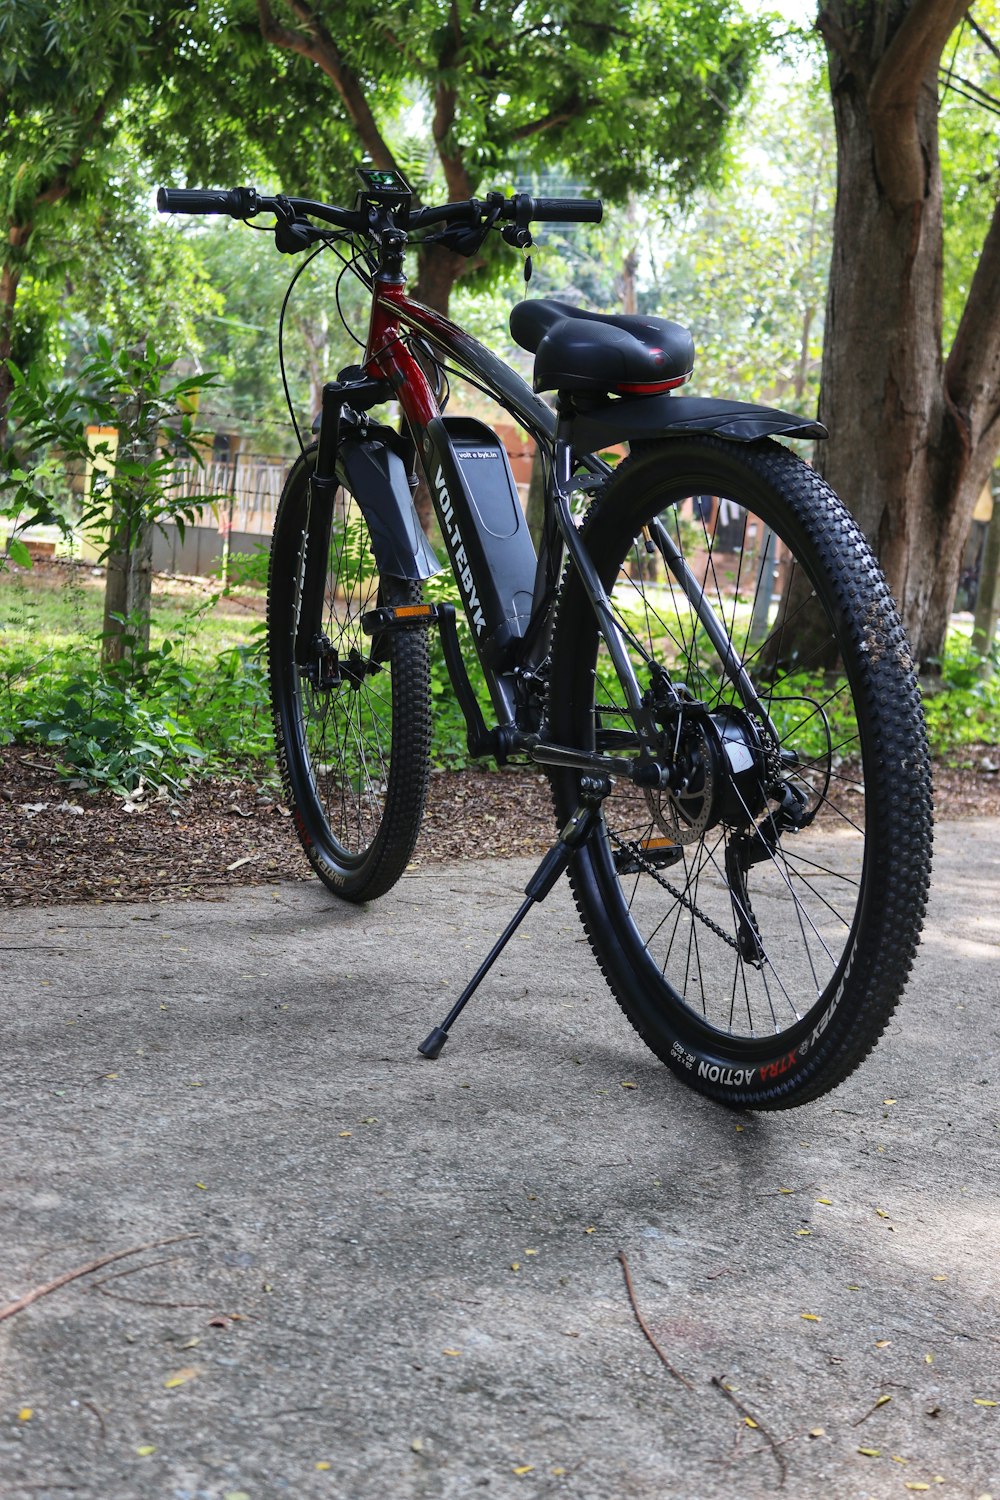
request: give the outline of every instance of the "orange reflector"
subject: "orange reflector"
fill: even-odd
[[[433,614],[433,606],[424,603],[424,605],[404,606],[399,606],[395,607],[393,613],[396,618],[429,617]]]
[[[675,841],[665,837],[651,837],[642,841],[641,847],[648,850],[676,847]]]

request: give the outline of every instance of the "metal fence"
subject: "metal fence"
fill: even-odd
[[[175,471],[175,496],[196,502],[201,497],[214,497],[212,509],[219,530],[264,535],[271,533],[278,501],[289,466],[283,463],[238,455],[235,460],[212,460],[202,465],[192,462],[179,462]],[[202,524],[210,525],[207,513]]]

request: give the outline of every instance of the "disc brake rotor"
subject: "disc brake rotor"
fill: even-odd
[[[716,780],[711,742],[702,724],[689,721],[682,731],[678,757],[683,763],[685,774],[683,784],[676,789],[646,789],[645,796],[650,817],[663,834],[677,844],[686,844],[698,841],[711,823],[715,794]]]

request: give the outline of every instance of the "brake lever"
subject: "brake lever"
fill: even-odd
[[[307,218],[296,215],[289,200],[282,195],[275,199],[275,208],[276,222],[274,228],[275,247],[282,254],[296,254],[308,249],[319,240],[325,237],[323,232],[317,229]]]
[[[477,253],[484,243],[499,218],[505,202],[503,195],[498,192],[489,192],[485,200],[486,210],[481,222],[473,227],[457,226],[453,228],[447,228],[438,235],[427,237],[432,241],[467,258]]]

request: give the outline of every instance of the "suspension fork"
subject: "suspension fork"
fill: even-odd
[[[333,522],[334,501],[337,488],[336,464],[339,445],[340,420],[344,391],[341,382],[331,382],[324,386],[320,429],[315,469],[309,480],[304,528],[305,561],[302,571],[295,645],[295,661],[300,666],[305,666],[315,659],[323,628],[327,566]]]

